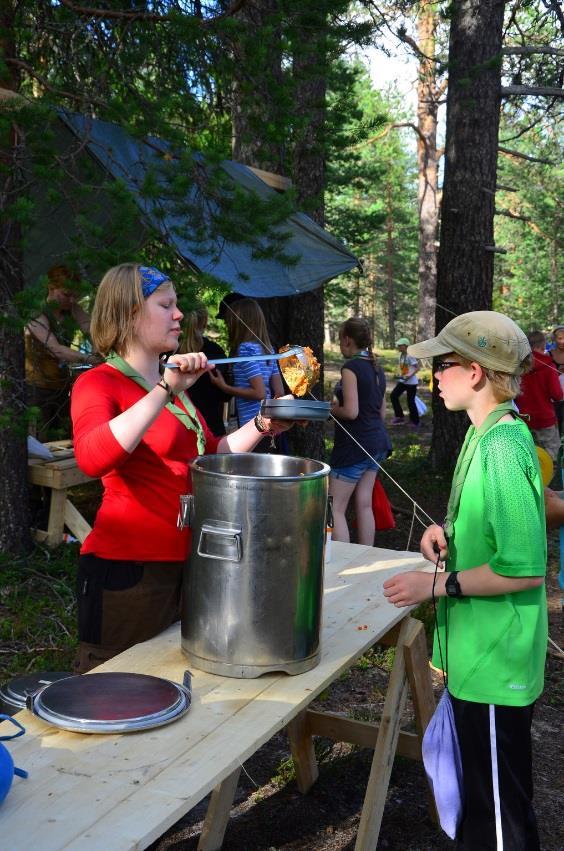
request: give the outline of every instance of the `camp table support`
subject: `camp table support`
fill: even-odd
[[[44,460],[30,457],[28,461],[28,483],[41,486],[50,490],[50,504],[47,530],[35,530],[35,536],[38,541],[45,542],[48,547],[56,547],[63,541],[64,526],[82,543],[92,528],[68,497],[69,488],[94,480],[79,469],[75,458],[71,439],[45,443],[55,457],[51,460]]]

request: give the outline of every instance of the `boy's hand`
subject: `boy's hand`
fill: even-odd
[[[417,571],[410,571],[410,572],[398,574],[385,581],[383,586],[384,590],[384,595],[388,601],[397,607],[403,607],[418,604],[428,599],[432,596],[433,574]]]
[[[444,562],[448,555],[448,550],[447,541],[442,527],[437,524],[433,524],[426,529],[421,539],[420,548],[422,555],[431,562],[435,563],[438,555],[440,555],[440,560]]]

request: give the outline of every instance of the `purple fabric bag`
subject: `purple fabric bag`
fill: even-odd
[[[454,839],[462,816],[463,778],[461,757],[452,704],[449,691],[445,688],[434,714],[425,731],[422,743],[422,753],[425,770],[434,796],[441,827],[450,838]]]

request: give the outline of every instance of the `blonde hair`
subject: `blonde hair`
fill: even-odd
[[[528,355],[521,363],[518,372],[513,374],[505,373],[490,369],[483,368],[486,376],[491,383],[493,395],[499,403],[514,399],[521,393],[521,376],[530,370],[532,366],[532,355]]]
[[[241,298],[229,306],[225,320],[227,325],[231,352],[235,354],[242,342],[257,342],[261,344],[266,354],[272,352],[272,345],[270,340],[264,315],[258,303],[253,298]]]
[[[208,311],[206,307],[200,306],[188,313],[183,324],[183,337],[178,350],[180,353],[197,352],[202,351],[203,345],[203,333],[206,327],[208,319]]]
[[[125,263],[114,267],[107,271],[99,285],[91,317],[91,338],[96,349],[105,357],[112,350],[121,356],[128,349],[133,337],[135,321],[139,312],[145,306],[139,269],[140,263]]]

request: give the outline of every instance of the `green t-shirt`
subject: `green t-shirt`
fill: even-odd
[[[544,576],[546,571],[546,536],[543,488],[536,451],[528,427],[520,420],[495,424],[480,440],[463,486],[452,538],[449,542],[448,570],[463,571],[487,563],[493,571],[505,576]],[[543,586],[510,594],[486,597],[440,598],[438,610],[439,635],[444,659],[448,669],[448,689],[455,697],[469,701],[522,707],[533,702],[542,693],[547,640],[547,614],[545,590]],[[433,662],[438,668],[441,664],[436,635]],[[446,658],[445,612],[448,606],[448,662]]]

